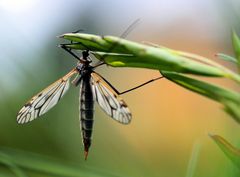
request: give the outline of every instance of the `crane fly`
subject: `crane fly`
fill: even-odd
[[[78,61],[77,65],[71,71],[61,78],[53,83],[49,86],[36,95],[31,98],[20,110],[17,115],[17,123],[22,124],[27,123],[39,117],[50,110],[51,108],[55,106],[66,93],[70,86],[70,81],[73,75],[77,75],[75,79],[71,82],[76,86],[80,87],[79,99],[80,105],[80,122],[85,159],[86,161],[91,143],[92,133],[94,118],[94,102],[97,102],[104,112],[112,118],[118,122],[122,124],[129,124],[132,118],[131,113],[127,105],[120,95],[129,92],[159,79],[164,78],[161,76],[150,80],[136,87],[130,89],[123,92],[120,92],[115,88],[103,77],[95,71],[96,68],[106,63],[102,62],[92,66],[92,60],[89,55],[89,50],[82,51],[82,55],[83,56],[79,57],[68,48],[66,43],[59,46],[68,52],[75,57]],[[124,38],[132,30],[134,26],[138,23],[139,19],[135,20],[120,37]],[[116,47],[117,43],[108,50],[110,51]],[[102,57],[101,60],[104,61]]]
[[[89,56],[89,52],[88,48],[82,52],[82,57],[80,58],[69,49],[65,46],[68,46],[63,44],[59,47],[61,47],[75,57],[78,61],[77,65],[71,71],[61,78],[53,83],[49,86],[36,95],[31,98],[20,110],[17,115],[17,123],[22,124],[27,123],[39,117],[48,111],[57,104],[69,88],[70,84],[70,80],[73,75],[78,75],[77,76],[72,83],[76,86],[80,86],[79,100],[80,104],[80,124],[81,128],[82,138],[84,149],[85,161],[87,158],[89,149],[91,145],[91,141],[93,125],[94,105],[95,100],[108,116],[109,116],[120,123],[125,124],[129,124],[132,118],[130,110],[125,102],[119,95],[123,94],[140,87],[155,80],[149,81],[134,88],[128,90],[121,93],[116,90],[110,83],[99,74],[94,71],[97,67],[105,63],[103,62],[94,66],[90,64],[93,62]],[[127,28],[121,36],[124,39],[127,35],[134,27],[139,21],[141,19],[137,19]],[[109,50],[110,52],[118,44],[114,44]],[[82,30],[77,30],[74,34]]]
[[[89,51],[87,50],[82,52],[82,56],[77,64],[77,66],[64,76],[46,88],[36,95],[31,98],[22,108],[17,115],[17,123],[22,124],[27,123],[39,117],[54,107],[65,94],[69,88],[70,84],[70,80],[73,75],[78,75],[72,83],[76,86],[80,86],[80,93],[79,97],[80,105],[80,118],[82,134],[85,156],[86,160],[91,142],[93,124],[94,106],[94,101],[96,101],[103,110],[112,118],[120,123],[125,124],[129,124],[131,120],[132,116],[130,111],[127,105],[123,99],[119,95],[116,91],[114,87],[107,82],[103,77],[93,70],[100,65],[94,66],[91,65],[92,60],[89,56]]]

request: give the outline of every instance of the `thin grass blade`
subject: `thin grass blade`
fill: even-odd
[[[238,62],[236,58],[230,56],[222,53],[218,53],[216,56],[221,59],[226,60],[224,61],[229,61],[233,63],[237,64],[237,62]]]
[[[73,49],[77,49],[81,50],[86,49],[93,51],[126,54],[131,54],[133,57],[121,57],[114,55],[109,55],[104,57],[104,61],[109,65],[116,67],[136,67],[153,69],[171,71],[183,73],[188,73],[209,76],[226,77],[230,77],[230,74],[221,69],[207,64],[192,60],[186,57],[180,55],[176,52],[163,48],[158,48],[130,41],[116,37],[110,36],[105,36],[103,37],[95,35],[90,34],[78,33],[68,33],[60,36],[60,37],[68,40],[73,41],[74,44],[69,43],[66,46]],[[102,60],[101,54],[97,54],[96,57]],[[110,52],[109,50],[114,44],[115,46]]]
[[[45,174],[51,175],[55,175],[61,177],[115,177],[121,177],[118,175],[116,175],[109,172],[103,171],[99,169],[95,169],[94,167],[89,167],[84,164],[64,162],[58,159],[56,159],[42,155],[23,151],[4,147],[0,147],[0,153],[3,154],[7,155],[10,161],[18,167],[29,170],[34,171]],[[27,177],[25,176],[20,176],[23,177]]]
[[[240,94],[234,91],[212,84],[192,78],[189,77],[182,74],[180,74],[172,72],[165,71],[161,71],[161,74],[166,78],[179,85],[192,91],[202,95],[211,99],[219,102],[223,104],[224,106],[224,110],[229,114],[239,123],[240,123]]]
[[[11,159],[8,155],[1,152],[0,153],[0,163],[3,164],[9,168],[15,175],[15,176],[20,177],[28,177],[19,166],[17,166],[14,162],[13,163]]]
[[[232,33],[232,43],[236,59],[237,59],[238,69],[239,67],[239,73],[240,71],[240,40],[238,36],[235,32],[234,30]]]
[[[189,160],[187,171],[186,177],[194,177],[195,171],[196,171],[197,163],[198,161],[201,148],[201,144],[200,141],[196,141],[193,146],[191,156]]]
[[[220,136],[218,135],[210,135],[210,136],[215,142],[224,153],[233,163],[233,165],[234,163],[239,170],[240,168],[240,150],[236,148],[232,145],[226,140]]]

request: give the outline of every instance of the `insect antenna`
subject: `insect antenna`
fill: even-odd
[[[120,42],[122,37],[123,39],[126,38],[129,33],[137,26],[140,21],[140,18],[136,19],[133,23],[131,23],[128,27],[120,36],[120,40],[116,42],[112,45],[110,47],[108,50],[108,53],[111,53],[117,46]],[[99,58],[100,62],[104,62],[105,64],[104,60],[106,56],[103,56]],[[103,65],[104,64],[100,63],[95,66],[95,67]]]
[[[80,29],[77,30],[72,32],[73,33],[77,33],[85,31],[86,30]]]
[[[124,38],[122,39],[126,38],[129,33],[137,26],[140,21],[140,17],[139,19],[136,19],[133,23],[129,25],[127,29],[121,34],[120,38]],[[108,52],[111,52],[118,44],[121,40],[121,39],[115,43],[110,47]]]

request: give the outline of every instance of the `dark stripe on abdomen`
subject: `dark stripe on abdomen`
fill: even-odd
[[[93,95],[92,90],[90,82],[90,75],[87,75],[83,77],[80,85],[80,116],[81,116],[80,118],[82,134],[83,141],[84,147],[84,149],[87,153],[91,143],[91,142],[93,123],[94,106]]]

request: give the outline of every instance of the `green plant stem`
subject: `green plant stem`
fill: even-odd
[[[196,170],[196,168],[198,160],[199,154],[200,154],[201,144],[199,141],[196,141],[193,146],[191,156],[189,160],[187,171],[186,177],[193,177]]]
[[[134,42],[112,36],[106,36],[102,37],[94,35],[80,33],[76,34],[68,33],[61,36],[63,38],[74,42],[66,45],[66,47],[73,49],[85,50],[87,49],[94,52],[106,52],[103,58],[103,55],[96,54],[95,56],[100,60],[104,59],[107,64],[114,67],[136,67],[153,69],[193,74],[206,76],[221,77],[226,77],[234,79],[240,83],[240,79],[231,72],[227,72],[218,66],[218,67],[207,64],[206,63],[193,60],[188,57],[182,56],[179,52],[162,48],[152,47]],[[108,52],[122,54],[128,54],[133,55],[128,57],[122,57],[119,55],[112,55],[108,54]],[[209,64],[212,61],[208,61]]]
[[[5,165],[18,177],[28,177],[15,163],[14,164],[10,157],[6,154],[0,152],[0,163],[4,164]]]

